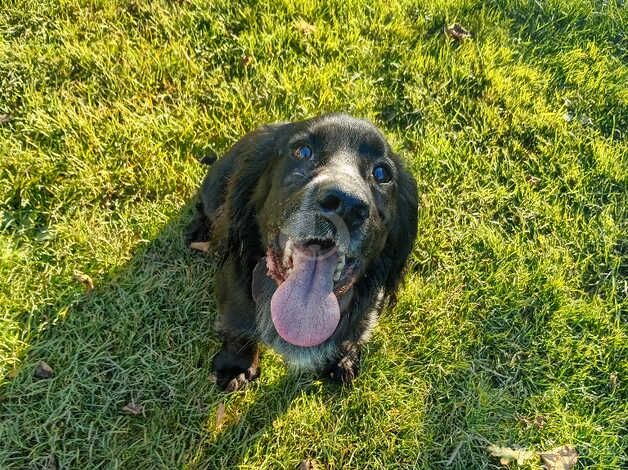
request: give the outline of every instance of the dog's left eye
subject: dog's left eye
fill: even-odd
[[[374,167],[372,172],[374,180],[378,183],[385,183],[391,181],[391,175],[390,171],[385,165],[379,165]]]
[[[313,154],[312,148],[307,145],[303,145],[298,147],[293,151],[293,155],[295,159],[300,160],[306,160],[311,158]]]

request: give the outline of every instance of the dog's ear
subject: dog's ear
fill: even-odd
[[[385,259],[386,276],[384,282],[385,291],[394,301],[394,294],[402,277],[407,260],[412,250],[417,233],[418,207],[418,199],[416,182],[413,177],[400,163],[396,202],[396,215],[383,252]]]
[[[224,158],[232,158],[234,167],[225,187],[226,198],[225,203],[220,210],[215,238],[218,248],[225,257],[230,254],[237,256],[243,263],[247,263],[252,253],[259,250],[260,239],[259,230],[256,222],[255,203],[254,198],[256,194],[267,194],[268,190],[261,187],[270,184],[267,176],[271,173],[269,169],[277,154],[276,143],[277,137],[284,125],[280,124],[273,124],[264,126],[246,135],[236,143]]]

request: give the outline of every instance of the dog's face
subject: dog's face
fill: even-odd
[[[321,344],[333,334],[353,294],[353,286],[381,259],[396,255],[385,250],[399,250],[390,243],[407,243],[400,239],[399,229],[416,219],[416,191],[413,180],[404,169],[380,131],[369,122],[342,115],[330,115],[308,121],[283,125],[274,142],[274,153],[263,176],[266,184],[258,185],[257,203],[256,216],[266,254],[267,275],[276,281],[277,287],[271,299],[272,320],[279,335],[287,342],[296,346],[309,347]],[[414,234],[407,234],[411,244]],[[401,221],[402,217],[410,217],[409,221]]]

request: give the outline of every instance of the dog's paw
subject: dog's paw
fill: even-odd
[[[252,364],[245,368],[240,358],[236,358],[230,352],[220,351],[214,359],[214,371],[216,379],[216,383],[224,392],[229,393],[243,389],[248,383],[259,377],[260,373],[260,367],[256,364]]]
[[[357,376],[359,372],[359,360],[355,360],[349,356],[345,356],[328,367],[325,372],[326,378],[333,382],[339,383],[345,385],[350,384]]]

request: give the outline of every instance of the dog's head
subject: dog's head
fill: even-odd
[[[341,114],[332,114],[310,120],[267,127],[258,137],[259,141],[248,155],[251,160],[248,178],[251,182],[255,179],[255,187],[248,196],[248,213],[254,220],[265,256],[261,263],[265,275],[273,279],[277,286],[271,301],[272,320],[279,335],[290,344],[305,347],[314,346],[323,342],[332,335],[357,286],[361,283],[376,285],[391,294],[396,287],[416,234],[417,210],[416,185],[380,131],[371,123]]]

